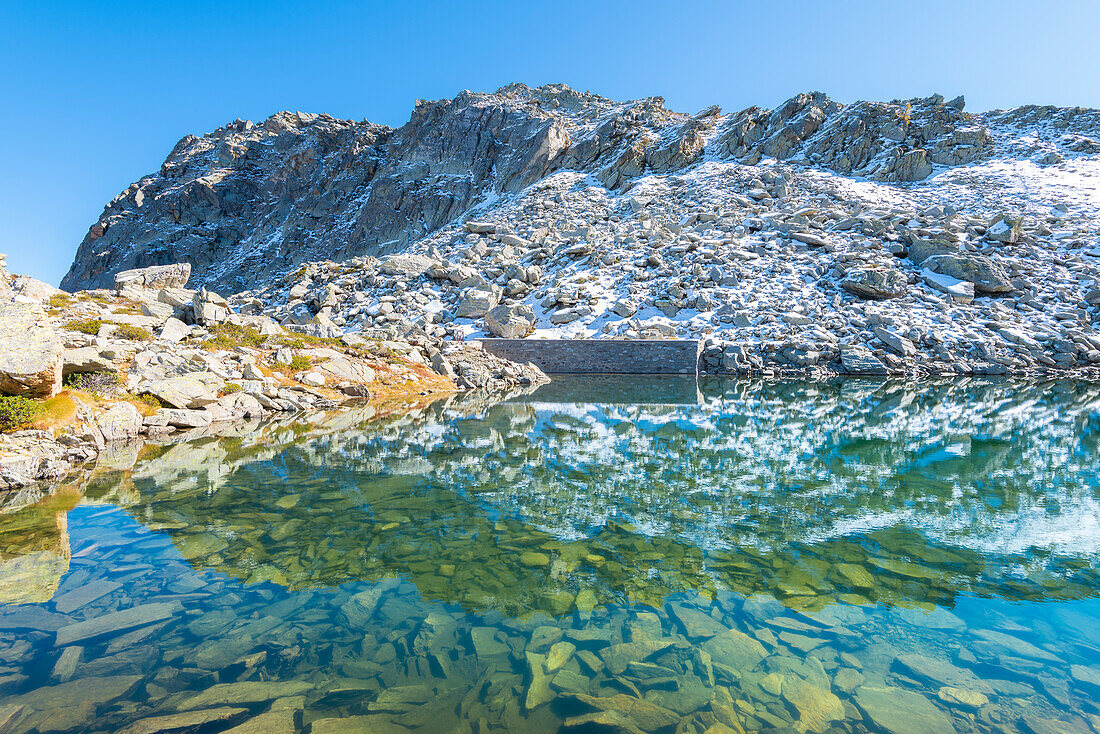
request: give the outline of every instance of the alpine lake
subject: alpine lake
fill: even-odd
[[[816,383],[581,376],[510,396],[463,395],[385,413],[368,406],[170,442],[112,447],[93,468],[43,494],[23,493],[0,513],[0,732],[214,733],[599,732],[718,734],[733,732],[1100,732],[1100,384],[963,379],[915,384],[868,379]]]

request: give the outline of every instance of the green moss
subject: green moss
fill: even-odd
[[[238,393],[242,391],[242,386],[238,384],[234,383],[228,383],[219,391],[219,395],[222,396]]]
[[[42,404],[26,397],[20,396],[0,396],[0,430],[5,431],[14,430],[24,427],[42,413],[44,409]]]

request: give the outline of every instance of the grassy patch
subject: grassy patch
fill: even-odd
[[[69,394],[61,393],[43,402],[41,413],[31,422],[31,427],[42,430],[48,430],[62,427],[76,420],[79,404]]]
[[[49,306],[54,309],[65,309],[73,305],[73,299],[71,295],[66,293],[58,293],[51,296],[48,301]]]
[[[147,341],[152,339],[152,335],[150,331],[144,328],[127,324],[119,324],[111,335],[124,339],[139,341]]]
[[[21,396],[0,396],[0,431],[17,430],[27,426],[38,416],[43,412],[43,404],[29,398]]]
[[[299,371],[309,369],[312,365],[312,361],[308,356],[297,354],[292,357],[289,368],[294,371]]]
[[[62,328],[91,335],[97,335],[104,322],[99,319],[74,319],[65,323]]]
[[[279,346],[284,346],[293,349],[301,349],[313,346],[324,346],[341,348],[345,345],[337,338],[325,338],[312,336],[295,332],[290,333],[273,337],[273,341]]]

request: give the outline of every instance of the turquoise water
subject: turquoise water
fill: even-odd
[[[103,457],[99,468],[38,503],[0,514],[0,731],[469,732],[619,731],[624,732],[1100,732],[1100,385],[959,380],[919,385],[861,381],[785,383],[584,378],[559,382],[500,402],[470,396],[382,417],[365,408],[290,424],[266,424],[170,445],[120,448]]]

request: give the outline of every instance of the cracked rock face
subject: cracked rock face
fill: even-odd
[[[713,106],[693,116],[667,110],[658,97],[620,103],[561,85],[510,85],[490,94],[463,92],[450,101],[418,102],[408,122],[398,129],[315,114],[280,112],[257,124],[240,119],[201,137],[188,136],[180,140],[157,172],[140,179],[108,204],[83,241],[62,286],[70,290],[112,286],[115,274],[142,267],[190,263],[193,285],[228,292],[251,287],[266,276],[287,274],[309,260],[391,255],[477,207],[522,190],[557,171],[570,170],[591,174],[608,189],[622,191],[646,174],[671,174],[704,164],[707,155],[752,165],[766,158],[806,162],[808,166],[890,182],[916,181],[927,177],[936,165],[956,167],[979,159],[990,151],[990,137],[981,119],[963,114],[961,99],[946,103],[938,96],[905,102],[839,104],[820,92],[797,95],[773,111],[754,107],[728,116]]]
[[[30,397],[48,398],[53,396],[60,390],[62,377],[62,344],[43,311],[38,305],[13,301],[9,303],[0,304],[0,394],[19,395]]]

